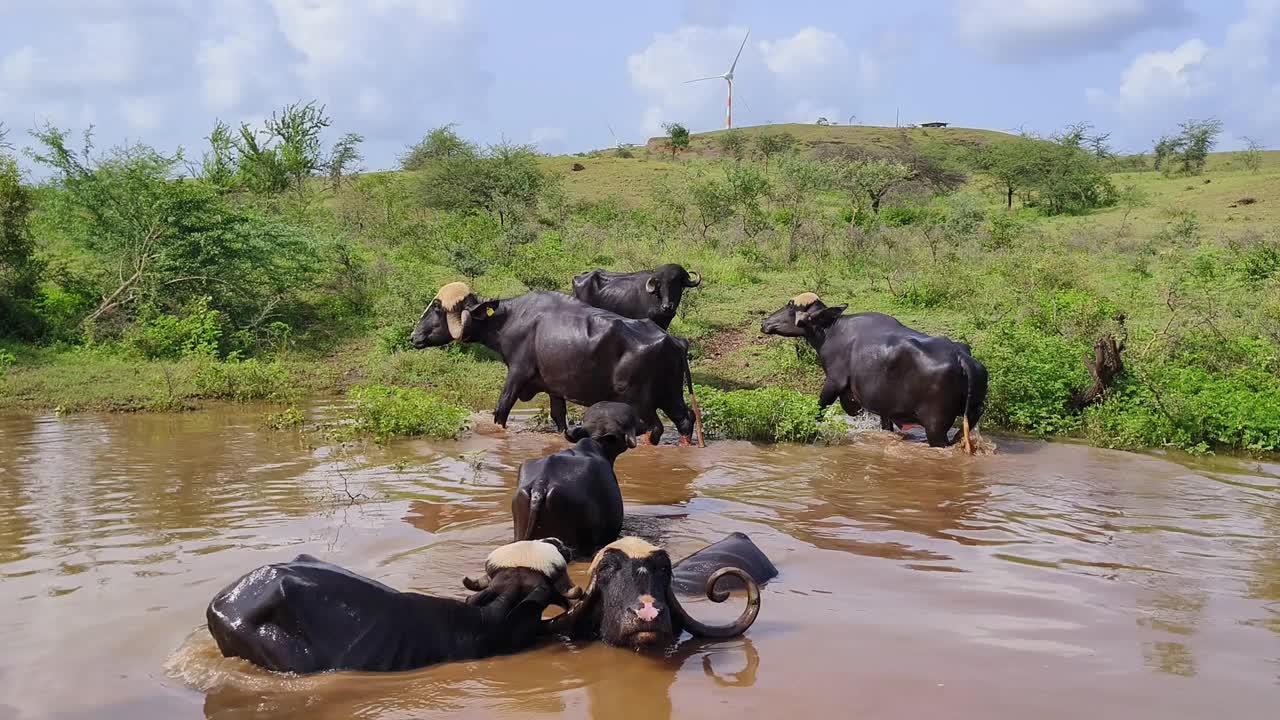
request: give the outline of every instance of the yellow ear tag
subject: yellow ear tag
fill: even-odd
[[[487,317],[491,317],[495,314],[495,310],[491,307],[487,308],[486,309],[486,315]]]

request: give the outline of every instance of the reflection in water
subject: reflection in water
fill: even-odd
[[[762,616],[746,637],[720,642],[687,642],[663,658],[602,646],[551,642],[524,654],[386,675],[342,673],[284,678],[220,656],[200,622],[212,594],[250,568],[309,552],[396,587],[456,596],[493,546],[511,538],[509,501],[520,463],[566,446],[558,435],[495,431],[457,442],[311,448],[296,435],[263,431],[253,409],[223,408],[181,415],[0,416],[0,639],[0,717],[306,717],[708,717],[721,714],[921,717],[944,703],[950,717],[1075,717],[1142,705],[1144,715],[1271,717],[1280,656],[1280,468],[1215,459],[1203,465],[1074,446],[1003,439],[996,455],[969,457],[874,432],[845,447],[817,448],[718,442],[705,449],[639,447],[617,463],[627,509],[626,530],[662,543],[678,559],[734,530],[748,532],[779,568],[780,576],[765,587]],[[712,623],[730,619],[741,606],[695,601],[689,611]],[[584,582],[585,563],[570,572]]]

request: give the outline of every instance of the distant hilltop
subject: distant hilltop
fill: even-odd
[[[799,144],[813,148],[821,146],[853,146],[884,150],[900,147],[905,141],[914,144],[934,143],[958,146],[976,146],[1013,139],[1014,135],[1000,131],[954,127],[888,127],[853,125],[829,125],[789,123],[740,127],[733,130],[749,137],[767,133],[786,133],[792,135]],[[680,151],[682,156],[695,155],[710,157],[720,155],[715,140],[729,130],[717,130],[692,134],[689,150]],[[660,151],[668,149],[667,136],[649,138],[646,149]]]

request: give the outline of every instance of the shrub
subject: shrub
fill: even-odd
[[[226,362],[210,362],[202,365],[195,374],[193,379],[198,397],[243,401],[260,400],[280,400],[288,397],[292,390],[289,384],[290,376],[286,367],[277,361],[265,362],[256,359],[242,360],[232,358]]]
[[[975,354],[988,370],[990,378],[986,417],[992,424],[1040,435],[1071,431],[1078,427],[1080,418],[1067,407],[1073,390],[1087,386],[1089,377],[1080,359],[1089,345],[1046,333],[1027,323],[1004,322],[995,326],[974,348]]]
[[[16,363],[16,356],[11,352],[0,350],[0,376],[3,376],[9,367]]]
[[[1015,213],[994,211],[988,216],[986,236],[980,240],[980,246],[985,250],[991,251],[1005,249],[1013,246],[1019,241],[1026,230],[1026,223]]]
[[[810,442],[820,438],[829,438],[842,433],[840,421],[831,413],[820,414],[816,397],[810,394],[774,387],[746,390],[723,391],[708,387],[699,386],[696,390],[702,413],[702,421],[708,431],[727,438],[766,442]]]
[[[217,355],[223,333],[221,312],[209,307],[210,298],[206,296],[193,301],[180,315],[159,314],[152,308],[144,308],[138,322],[125,337],[125,343],[143,356],[150,359],[173,359],[193,355],[213,357]]]
[[[880,220],[884,225],[892,227],[906,227],[919,223],[928,216],[927,210],[917,206],[909,205],[905,206],[895,206],[883,209],[880,214]]]
[[[285,410],[278,413],[272,413],[267,415],[265,419],[266,426],[272,429],[279,430],[293,429],[301,427],[305,421],[305,415],[300,409],[295,406],[291,406]]]
[[[469,414],[467,410],[450,404],[417,388],[399,388],[382,385],[373,385],[351,389],[347,396],[355,404],[350,414],[358,431],[370,434],[379,442],[395,437],[423,436],[441,439],[453,439],[465,428]]]

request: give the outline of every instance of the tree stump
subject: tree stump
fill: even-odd
[[[1101,400],[1124,370],[1121,354],[1124,347],[1123,341],[1118,343],[1112,334],[1106,333],[1094,343],[1094,357],[1084,356],[1083,361],[1092,378],[1092,386],[1082,392],[1072,392],[1071,406],[1078,411]]]

